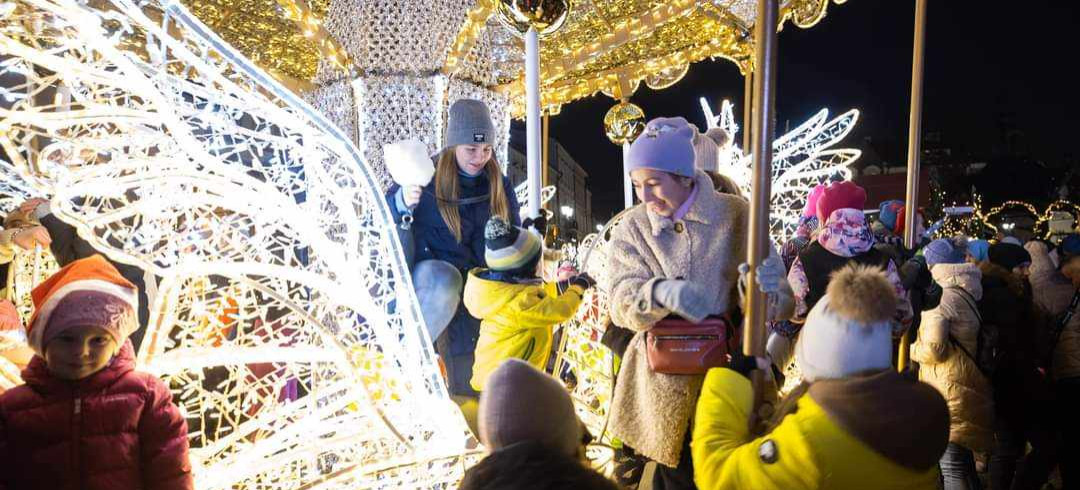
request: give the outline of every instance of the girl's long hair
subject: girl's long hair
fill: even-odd
[[[439,154],[436,166],[435,179],[436,183],[435,188],[437,206],[440,214],[457,241],[462,242],[461,219],[457,202],[460,198],[459,175],[459,170],[453,146],[444,150]],[[489,181],[489,203],[491,216],[499,216],[511,222],[510,209],[506,188],[504,188],[501,170],[497,161],[493,157],[486,162],[484,170]]]

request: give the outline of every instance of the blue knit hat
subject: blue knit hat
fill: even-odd
[[[982,262],[989,259],[989,252],[990,244],[987,240],[973,240],[968,242],[968,248],[967,253],[971,256],[978,262]]]
[[[693,142],[697,129],[693,127],[682,117],[656,118],[648,123],[643,133],[631,144],[626,164],[627,173],[640,169],[649,169],[662,171],[685,177],[693,177],[695,173],[695,153]]]
[[[542,248],[539,236],[531,231],[514,226],[499,216],[493,216],[487,222],[485,228],[485,261],[488,267],[493,270],[509,272],[524,272],[530,265],[534,266]]]
[[[897,200],[883,201],[879,206],[879,211],[878,220],[892,233],[897,233],[897,222],[900,210],[904,209],[904,202]]]
[[[938,239],[931,242],[924,248],[923,255],[929,268],[937,264],[955,264],[962,263],[966,260],[967,245],[965,240],[961,237],[949,239]]]
[[[1073,256],[1080,255],[1080,234],[1073,233],[1064,237],[1060,243],[1058,249],[1062,255]]]

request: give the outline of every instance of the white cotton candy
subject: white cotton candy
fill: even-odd
[[[417,139],[408,139],[385,145],[383,148],[384,160],[393,181],[402,186],[426,186],[432,179],[435,169],[425,144]]]

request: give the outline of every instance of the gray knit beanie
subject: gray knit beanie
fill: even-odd
[[[569,393],[558,380],[540,371],[528,363],[511,357],[492,372],[480,397],[478,419],[481,442],[491,451],[516,443],[531,440],[571,457],[576,456],[583,442],[584,429],[576,415]]]
[[[488,107],[481,101],[472,99],[458,99],[449,109],[445,147],[450,148],[458,145],[481,144],[495,144],[495,130]]]

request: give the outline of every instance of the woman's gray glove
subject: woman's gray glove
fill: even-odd
[[[659,281],[654,286],[652,294],[653,300],[678,315],[694,323],[698,323],[711,313],[710,309],[712,305],[711,296],[703,287],[685,280],[676,279]]]

